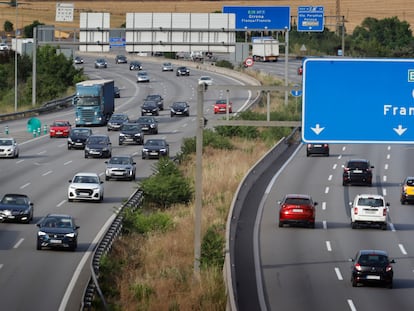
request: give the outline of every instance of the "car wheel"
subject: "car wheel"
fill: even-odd
[[[16,158],[20,157],[19,156],[19,153],[17,153],[15,157]]]
[[[69,146],[68,144],[67,149],[70,150],[71,148],[70,144]]]
[[[110,177],[106,176],[105,176],[105,180],[108,181],[110,180]]]
[[[387,284],[387,288],[390,289],[394,288],[393,287],[393,283],[391,280],[391,282]]]
[[[310,153],[308,151],[306,155],[308,158],[310,155]]]
[[[381,229],[385,231],[386,229],[387,231],[387,224],[382,224]]]
[[[36,248],[37,250],[41,250],[42,249],[41,244],[38,239],[37,241]]]
[[[84,158],[88,158],[88,156],[85,152]]]
[[[355,278],[353,276],[351,279],[352,287],[357,287],[358,284]]]
[[[77,248],[77,240],[72,246],[70,249],[70,251],[75,252]]]
[[[407,202],[403,199],[400,200],[401,204],[403,204],[403,205]]]
[[[315,227],[315,223],[310,223],[309,226],[309,228],[314,229]]]
[[[73,199],[69,198],[68,197],[68,202],[73,202]]]
[[[357,228],[357,224],[355,222],[351,222],[351,227],[352,229],[356,229]]]
[[[280,220],[278,226],[281,227],[283,227],[283,222],[280,222]]]
[[[347,184],[344,180],[342,184],[343,186],[347,186]]]
[[[119,141],[119,145],[121,146],[123,144],[122,141]]]

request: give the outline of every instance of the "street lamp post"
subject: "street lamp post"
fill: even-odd
[[[16,0],[15,4],[16,18],[15,37],[15,87],[15,94],[14,109],[16,113],[17,111],[18,93],[18,72],[17,74],[18,68],[18,63],[17,56],[18,58],[17,47],[17,40],[18,22],[18,5],[17,0]]]

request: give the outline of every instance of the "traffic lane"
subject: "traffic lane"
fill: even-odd
[[[277,62],[255,62],[253,66],[247,70],[258,70],[266,74],[272,75],[284,80],[285,78],[285,66],[286,62],[285,62],[284,58],[279,58]],[[293,60],[289,59],[287,64],[288,68],[288,79],[289,83],[293,83],[302,84],[302,80],[303,76],[298,74],[298,68],[302,65],[302,61],[298,60]]]
[[[341,208],[339,213],[342,215],[342,220],[336,222],[336,226],[334,229],[330,229],[330,221],[325,221],[327,228],[326,232],[338,237],[321,241],[320,245],[321,244],[326,244],[326,251],[330,253],[336,254],[336,252],[343,253],[348,253],[347,257],[341,255],[334,260],[339,263],[339,268],[335,266],[335,273],[336,275],[338,270],[340,272],[345,269],[347,274],[346,279],[349,280],[349,265],[344,262],[344,258],[348,258],[353,256],[357,249],[364,248],[363,245],[373,245],[374,248],[378,248],[377,244],[378,245],[392,247],[391,253],[398,253],[397,246],[397,242],[394,236],[385,231],[380,231],[378,234],[378,230],[373,230],[372,235],[366,233],[371,231],[360,232],[357,230],[350,230],[349,221],[349,217],[345,214]],[[342,195],[339,190],[339,194],[329,194],[329,196],[336,196],[336,199],[333,200],[332,204],[329,202],[325,205],[324,210],[325,212],[338,213],[338,207],[338,203],[343,195]],[[344,245],[348,245],[348,241],[358,241],[362,241],[361,245],[353,245],[358,243],[354,242],[349,249],[344,246],[336,246],[342,241],[347,241]],[[282,238],[279,238],[280,230],[278,230],[277,235],[278,236],[277,241],[283,241],[281,240],[291,241],[291,236]],[[331,172],[326,172],[326,180],[332,180],[332,178],[329,178]],[[352,237],[346,238],[346,234],[353,234],[358,236],[356,237]],[[272,246],[279,249],[284,247],[279,247],[273,242]],[[314,167],[319,163],[312,163],[309,167]],[[318,172],[323,172],[323,168],[318,168]],[[286,182],[287,177],[283,178],[283,176],[279,177]],[[303,166],[298,169],[303,173]],[[288,248],[289,242],[285,249],[291,250],[291,248]],[[368,301],[376,297],[368,297]],[[322,190],[321,193],[326,193],[326,186],[323,192]],[[264,215],[263,219],[267,219],[270,218]],[[343,266],[341,270],[341,265],[347,266],[346,270]],[[296,162],[294,166],[295,168],[299,165]],[[407,302],[407,296],[404,302],[409,303],[409,299]],[[325,162],[326,162],[326,159],[319,159]],[[268,247],[262,247],[262,249],[268,249]],[[292,170],[289,170],[289,173],[292,174]],[[292,229],[290,228],[279,228],[282,229]],[[387,153],[379,152],[383,155]],[[338,223],[343,225],[338,227]],[[381,234],[380,239],[377,235]],[[273,288],[272,293],[276,292]],[[374,150],[373,152],[378,152],[378,150]],[[340,181],[340,179],[336,179],[336,181]],[[342,186],[338,187],[338,188],[342,189]],[[317,226],[318,229],[322,226]],[[284,297],[282,292],[281,297]],[[279,189],[281,185],[278,185]],[[283,230],[282,233],[286,233]],[[334,253],[333,250],[337,250]],[[327,311],[330,308],[326,308]],[[312,232],[308,234],[313,234]],[[350,189],[353,187],[349,187]],[[274,298],[273,296],[270,298]],[[325,213],[321,214],[324,215]],[[273,199],[274,202],[274,196]],[[317,216],[318,219],[318,213]],[[324,226],[321,227],[324,228]],[[288,232],[291,233],[291,231]],[[289,260],[286,261],[289,262]]]

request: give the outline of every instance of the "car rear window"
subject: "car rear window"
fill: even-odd
[[[353,169],[358,169],[356,168],[363,169],[367,169],[368,167],[368,163],[366,162],[357,161],[353,161],[348,163],[348,168]]]
[[[287,198],[286,197],[285,204],[298,205],[310,205],[311,203],[312,202],[308,199],[304,198]]]
[[[361,206],[366,206],[377,207],[384,206],[384,203],[382,199],[376,198],[359,198],[358,201],[358,205]]]
[[[413,179],[409,179],[406,181],[406,185],[411,186],[413,186],[414,184],[414,180]]]
[[[383,255],[372,254],[368,254],[366,255],[361,255],[359,262],[362,265],[371,265],[369,266],[383,265],[389,262],[387,257]]]

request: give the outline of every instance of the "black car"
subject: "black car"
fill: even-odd
[[[116,113],[111,116],[107,123],[107,129],[108,131],[115,130],[119,130],[123,124],[129,122],[129,118],[127,114],[123,113]]]
[[[141,63],[137,61],[131,61],[129,67],[130,70],[142,70],[142,63]]]
[[[33,218],[33,204],[30,200],[27,195],[21,194],[16,194],[5,194],[0,202],[0,221],[5,221],[18,222],[29,223]]]
[[[76,56],[74,59],[74,64],[83,64],[84,62],[84,61],[80,56]]]
[[[145,100],[141,107],[141,116],[149,115],[153,115],[158,116],[159,114],[159,108],[157,102],[152,100]]]
[[[159,108],[160,111],[164,110],[164,100],[162,96],[158,94],[149,94],[151,95],[147,95],[147,98],[146,96],[145,101],[155,101],[157,104]]]
[[[115,58],[115,62],[116,64],[127,63],[127,57],[123,55],[117,55]]]
[[[37,234],[37,250],[41,250],[43,247],[58,248],[65,248],[70,250],[75,251],[77,247],[78,235],[78,231],[79,227],[71,216],[62,214],[49,214],[41,220],[37,225],[39,228]]]
[[[137,123],[124,123],[121,128],[120,130],[119,137],[119,145],[123,145],[125,143],[135,143],[141,145],[144,143],[144,133],[142,129],[142,125]]]
[[[190,115],[190,111],[189,104],[186,102],[175,102],[171,105],[170,110],[170,115],[171,117],[176,116],[188,116]]]
[[[395,263],[395,260],[389,258],[388,254],[384,251],[380,250],[360,250],[351,260],[353,263],[352,268],[351,283],[354,288],[360,284],[373,284],[384,285],[389,288],[393,288],[393,268],[391,264]]]
[[[359,185],[365,185],[372,186],[372,171],[373,167],[368,160],[364,159],[350,159],[347,163],[343,168],[343,186],[354,184]]]
[[[85,150],[84,157],[87,158],[91,157],[95,157],[104,158],[102,157],[110,158],[112,154],[112,145],[110,139],[108,135],[98,135],[94,134],[94,135],[89,136],[85,144]]]
[[[143,146],[142,153],[142,159],[159,158],[164,156],[167,157],[169,156],[169,144],[163,139],[148,139]]]
[[[114,86],[114,98],[120,98],[120,89],[116,86]]]
[[[308,144],[307,145],[307,149],[306,153],[307,157],[311,156],[312,155],[320,155],[329,156],[329,144],[325,143],[310,143]]]
[[[187,67],[183,66],[181,66],[176,69],[176,76],[190,76],[190,71]]]
[[[106,161],[105,180],[107,181],[111,179],[126,179],[131,181],[135,180],[136,172],[136,163],[131,155],[119,155],[117,156],[112,156],[110,160]]]
[[[67,141],[67,146],[68,150],[72,149],[73,148],[80,149],[84,149],[85,147],[85,143],[88,137],[93,134],[92,129],[88,128],[85,128],[80,127],[76,128],[71,128]]]
[[[154,134],[158,134],[158,122],[154,117],[150,116],[140,116],[135,122],[142,125],[142,129],[144,132],[145,133]]]

